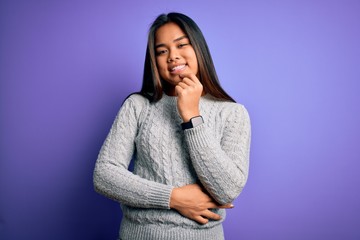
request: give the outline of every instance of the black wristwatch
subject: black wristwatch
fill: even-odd
[[[202,124],[203,123],[204,123],[202,116],[198,116],[191,118],[189,122],[182,123],[181,125],[183,130],[193,128],[198,126]]]

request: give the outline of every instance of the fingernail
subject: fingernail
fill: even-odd
[[[232,204],[230,204],[230,208],[234,208],[234,205]]]

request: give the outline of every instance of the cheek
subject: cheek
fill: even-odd
[[[159,73],[163,73],[165,69],[165,67],[163,63],[161,61],[157,60],[156,63]]]
[[[193,67],[194,67],[198,68],[198,64],[196,56],[194,55],[192,59],[192,63]]]
[[[159,74],[160,74],[162,78],[163,76],[163,78],[167,76],[167,69],[163,67],[159,67],[158,70],[159,70]]]
[[[193,65],[192,63],[193,66],[193,70],[195,75],[196,74],[197,76],[199,69],[197,60],[196,56],[193,60]]]
[[[166,69],[167,68],[167,64],[163,61],[161,60],[157,60],[157,65],[159,69]]]
[[[192,63],[197,65],[197,58],[195,52],[194,51],[190,54],[190,58],[192,62]]]

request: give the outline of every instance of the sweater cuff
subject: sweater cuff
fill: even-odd
[[[191,149],[198,149],[204,147],[209,146],[210,139],[209,138],[206,131],[206,127],[205,124],[203,124],[194,128],[188,129],[184,131],[185,137],[188,144],[188,147]]]
[[[161,186],[155,185],[157,186],[153,186],[151,191],[149,193],[148,197],[148,201],[149,205],[156,207],[154,208],[170,209],[170,201],[171,193],[173,189],[173,186],[167,185],[159,185]]]

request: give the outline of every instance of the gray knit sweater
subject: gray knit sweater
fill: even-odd
[[[205,123],[195,128],[182,131],[181,126],[182,120],[177,110],[176,97],[171,97],[164,94],[161,100],[155,103],[151,103],[141,95],[133,94],[124,102],[100,151],[94,171],[94,183],[96,191],[121,203],[123,217],[120,229],[120,238],[124,240],[132,239],[137,240],[184,240],[188,239],[205,240],[216,240],[223,239],[222,222],[225,218],[225,210],[220,208],[213,211],[222,216],[222,221],[210,221],[206,224],[202,225],[181,215],[169,207],[170,196],[173,188],[197,182],[202,184],[208,193],[220,204],[231,203],[241,192],[247,179],[248,174],[250,139],[250,121],[247,111],[241,104],[219,101],[207,94],[200,99],[200,111]],[[129,162],[134,158],[134,172],[128,171]]]

